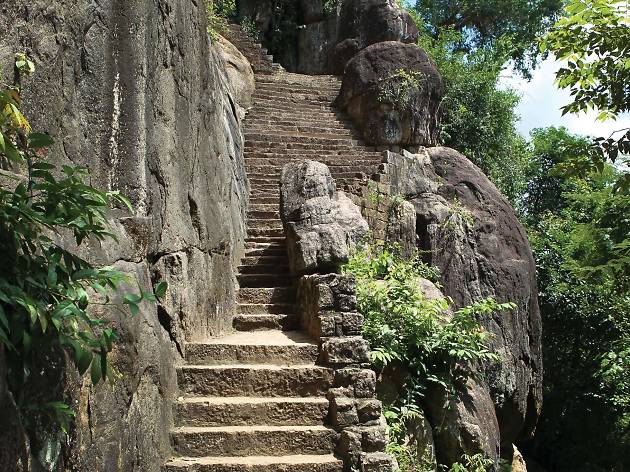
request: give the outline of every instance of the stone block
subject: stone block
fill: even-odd
[[[339,397],[335,397],[330,402],[329,418],[332,426],[338,430],[341,430],[350,426],[358,425],[359,420],[354,400],[350,398]]]
[[[320,362],[327,365],[340,365],[361,364],[369,361],[369,346],[366,340],[359,336],[352,337],[338,337],[328,338],[323,341],[320,350]]]
[[[363,315],[355,312],[348,312],[343,314],[343,334],[347,336],[357,336],[361,334],[363,327],[363,322],[364,320]]]
[[[361,424],[375,423],[379,421],[381,417],[382,411],[382,405],[380,401],[375,399],[368,399],[366,400],[360,400],[356,401],[356,407],[359,420]]]

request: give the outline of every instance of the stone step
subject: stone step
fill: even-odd
[[[282,222],[278,219],[251,219],[247,221],[247,228],[267,228],[282,229]],[[273,195],[273,193],[270,194]]]
[[[359,144],[351,143],[350,140],[344,143],[340,142],[336,143],[331,142],[311,143],[298,141],[286,142],[274,137],[273,135],[269,135],[264,141],[249,140],[245,142],[244,153],[257,152],[279,152],[277,150],[293,150],[296,154],[303,150],[319,151],[323,154],[335,154],[341,152],[346,152],[350,153],[357,152],[375,152],[372,148]]]
[[[259,166],[263,165],[278,166],[283,166],[290,162],[299,161],[310,158],[318,162],[323,163],[330,167],[337,166],[353,166],[359,170],[366,165],[372,166],[381,164],[380,158],[366,159],[354,156],[346,155],[348,156],[340,156],[333,158],[329,158],[313,156],[289,157],[259,158],[246,158],[246,166]],[[256,189],[257,194],[266,191],[279,193],[279,189]]]
[[[277,111],[285,111],[289,112],[299,110],[299,114],[305,114],[309,112],[314,113],[335,113],[335,110],[330,103],[309,103],[299,100],[288,98],[284,100],[274,99],[270,99],[262,97],[259,97],[254,100],[254,110],[263,110],[267,109]]]
[[[261,287],[265,288],[282,287],[287,287],[292,285],[292,278],[287,273],[281,274],[276,273],[270,274],[238,274],[239,287],[244,288],[256,288]]]
[[[284,236],[280,237],[261,237],[255,236],[257,237],[249,237],[245,238],[246,248],[248,243],[264,244],[268,244],[277,245],[285,247],[286,243],[286,239]]]
[[[295,298],[295,290],[291,288],[274,287],[272,288],[241,288],[238,293],[238,298],[239,302],[248,303],[286,303],[293,302]]]
[[[283,105],[269,101],[262,100],[257,103],[255,103],[249,113],[263,118],[267,115],[270,119],[273,115],[288,118],[293,117],[297,119],[306,118],[322,120],[328,119],[333,121],[342,116],[340,112],[331,106],[316,108],[311,108],[307,110],[301,110],[298,104],[288,105]]]
[[[265,266],[284,266],[288,264],[288,258],[287,253],[279,256],[268,256],[264,255],[254,256],[247,256],[241,259],[241,266],[251,266],[259,264]]]
[[[274,274],[280,272],[285,272],[285,273],[289,271],[288,260],[284,260],[282,263],[276,264],[271,264],[267,265],[263,264],[241,265],[238,268],[240,274]]]
[[[275,205],[277,208],[279,204],[279,201],[278,197],[273,196],[275,197],[256,197],[255,199],[251,199],[251,202],[257,204],[270,204]],[[278,172],[278,176],[279,178],[279,174]]]
[[[252,219],[256,219],[260,218],[267,219],[274,218],[279,219],[280,215],[279,211],[248,211],[247,213],[247,217]]]
[[[240,314],[235,316],[233,319],[233,328],[238,331],[249,332],[253,331],[268,330],[293,331],[300,328],[300,321],[295,315],[281,314],[273,314],[251,315]]]
[[[171,436],[175,452],[190,457],[197,457],[209,455],[222,456],[274,455],[278,456],[296,454],[329,454],[333,453],[338,434],[333,430],[324,426],[235,426],[213,427],[181,427],[173,429]]]
[[[346,137],[332,135],[328,134],[322,134],[302,132],[284,132],[276,130],[271,133],[245,132],[245,143],[251,143],[276,142],[286,144],[290,143],[311,144],[331,145],[335,146],[339,145],[346,146],[355,146],[359,145],[359,140]]]
[[[256,89],[259,90],[279,92],[289,92],[297,90],[306,91],[312,93],[321,93],[329,95],[338,94],[342,84],[338,82],[302,83],[298,84],[290,83],[286,83],[270,80],[267,78],[261,78],[260,80],[256,79]]]
[[[268,396],[272,397],[313,396],[324,396],[333,385],[334,371],[330,369],[312,364],[287,366],[234,364],[236,365],[204,366],[185,365],[177,368],[177,376],[180,393],[186,396]]]
[[[163,468],[161,472],[343,472],[343,462],[331,454],[327,455],[309,455],[226,457],[178,458],[171,461]]]
[[[294,88],[296,89],[283,89],[259,87],[256,90],[253,96],[254,100],[261,99],[273,101],[296,101],[303,102],[307,104],[321,104],[331,106],[336,96],[336,94],[330,92],[313,89],[309,90]]]
[[[245,253],[246,257],[254,257],[263,256],[272,257],[276,256],[280,257],[286,255],[286,247],[282,246],[256,246],[252,245],[248,246],[246,244],[246,249]]]
[[[251,211],[279,211],[279,205],[267,204],[250,204],[249,209]]]
[[[247,233],[249,238],[250,237],[266,236],[271,237],[279,237],[283,235],[283,230],[280,226],[279,228],[248,228]],[[272,200],[270,198],[264,200]]]
[[[175,404],[175,416],[177,420],[177,426],[213,427],[228,425],[279,425],[293,426],[322,425],[326,419],[330,402],[325,398],[317,397],[279,397],[275,398],[265,397],[194,397],[180,400]]]
[[[246,364],[257,364],[263,360],[267,363],[281,365],[314,363],[317,359],[318,353],[318,345],[301,332],[284,332],[277,330],[236,333],[203,343],[186,343],[185,358],[188,364],[193,365]]]
[[[287,304],[274,303],[270,304],[237,304],[237,314],[241,315],[260,315],[273,314],[290,315],[294,314],[295,309],[293,304]]]
[[[273,125],[249,123],[245,130],[248,133],[257,133],[278,132],[285,133],[316,134],[326,136],[332,136],[353,138],[357,135],[352,130],[341,126],[336,128],[330,127],[301,126],[296,124],[288,125]]]
[[[288,126],[293,125],[308,127],[319,127],[323,128],[332,127],[338,127],[344,129],[352,129],[353,123],[348,117],[339,112],[334,113],[332,118],[328,116],[324,117],[312,114],[308,114],[297,116],[288,112],[270,112],[270,114],[252,113],[250,109],[247,114],[245,121],[245,128],[251,125],[267,126],[272,127],[275,125],[284,125]]]

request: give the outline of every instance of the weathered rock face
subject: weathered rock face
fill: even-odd
[[[343,75],[346,66],[350,59],[360,51],[369,46],[380,42],[391,41],[406,43],[416,43],[419,32],[413,20],[408,13],[400,8],[395,0],[347,0],[342,3],[339,14],[337,43],[329,53],[329,72],[338,75]],[[352,48],[356,48],[351,55],[349,52]]]
[[[331,272],[337,269],[342,263],[347,262],[351,249],[366,236],[369,230],[367,222],[362,217],[358,208],[343,192],[338,192],[329,170],[325,164],[313,161],[303,161],[287,164],[283,169],[281,181],[281,216],[285,230],[291,271],[296,274],[319,272]]]
[[[435,426],[434,435],[437,459],[442,464],[451,464],[461,461],[463,454],[472,455],[482,452],[485,457],[493,460],[497,465],[500,457],[500,435],[494,405],[487,388],[470,378],[466,384],[458,388],[456,397],[441,389],[429,392],[425,403],[425,407],[431,422]]]
[[[363,135],[364,139],[370,144],[406,147],[432,145],[436,143],[438,131],[438,107],[443,94],[443,81],[435,65],[423,50],[416,46],[391,41],[375,44],[363,50],[349,62],[346,68],[340,93],[335,103],[347,112]]]
[[[500,437],[503,450],[511,450],[513,443],[529,436],[533,431],[541,408],[542,394],[541,322],[538,304],[534,262],[526,234],[509,203],[479,169],[462,155],[451,149],[436,146],[416,156],[408,154],[404,156],[389,153],[388,174],[392,184],[392,190],[404,196],[415,205],[417,220],[416,227],[421,249],[429,251],[429,262],[441,269],[444,294],[452,298],[456,306],[460,307],[488,297],[493,297],[500,302],[513,302],[518,306],[513,312],[497,313],[482,319],[482,324],[495,335],[490,342],[491,348],[501,356],[501,361],[483,367],[485,383],[479,384],[488,391],[495,408],[500,435],[488,430],[483,433],[489,438]],[[484,428],[493,425],[493,418],[485,418]],[[419,171],[409,175],[414,168]]]
[[[146,0],[96,2],[36,0],[27,3],[5,2],[0,3],[0,65],[9,72],[15,51],[27,51],[39,67],[35,78],[24,83],[26,111],[36,129],[49,131],[58,141],[50,155],[60,164],[86,165],[92,172],[92,183],[104,189],[119,189],[133,200],[134,215],[112,215],[119,243],[84,248],[84,255],[99,263],[112,264],[136,276],[146,290],[158,279],[169,282],[169,293],[161,306],[143,305],[140,314],[132,318],[109,314],[122,339],[111,358],[124,378],[114,386],[88,387],[88,382],[77,378],[68,391],[77,412],[77,424],[63,457],[53,457],[57,470],[158,471],[170,448],[168,433],[171,422],[171,401],[176,389],[174,368],[185,339],[191,341],[227,330],[234,305],[234,270],[242,254],[247,187],[242,158],[242,136],[220,51],[208,42],[202,3],[161,0],[158,5]],[[1,463],[0,470],[15,471],[15,463]],[[0,421],[0,431],[7,431],[7,414]]]
[[[325,74],[342,75],[346,65],[359,51],[373,44],[384,41],[395,41],[409,43],[416,43],[418,36],[418,30],[411,16],[399,7],[396,0],[347,0],[330,3],[326,9],[324,0],[292,0],[275,3],[269,0],[238,0],[239,17],[252,21],[265,39],[265,44],[287,70],[305,74]]]

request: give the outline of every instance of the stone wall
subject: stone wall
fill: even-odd
[[[123,377],[114,385],[92,386],[67,371],[66,396],[77,413],[76,425],[69,438],[43,435],[34,445],[31,470],[98,471],[157,471],[170,450],[168,433],[172,420],[171,403],[176,390],[175,367],[186,341],[199,340],[228,330],[235,303],[235,268],[242,255],[248,190],[242,155],[243,140],[235,104],[219,51],[207,38],[203,3],[171,0],[109,0],[97,1],[36,0],[29,2],[0,2],[0,65],[7,76],[16,52],[28,52],[38,67],[36,76],[24,82],[26,112],[35,129],[48,131],[57,141],[49,156],[55,163],[88,166],[93,184],[104,189],[118,189],[131,198],[135,214],[113,214],[113,229],[120,242],[81,248],[82,254],[98,264],[111,264],[136,276],[146,290],[157,280],[166,280],[170,285],[165,301],[158,306],[143,304],[140,315],[130,318],[104,312],[122,337],[111,358]],[[15,455],[0,454],[2,471],[21,470]],[[3,451],[10,450],[9,442],[19,440],[17,432],[3,444]],[[7,431],[6,414],[0,422],[0,431]]]
[[[367,471],[384,472],[394,470],[394,462],[391,457],[383,452],[387,443],[386,427],[381,408],[381,402],[376,399],[376,375],[370,368],[369,345],[361,335],[363,318],[356,310],[356,283],[353,276],[336,274],[317,274],[304,276],[299,279],[296,306],[300,307],[302,327],[315,339],[320,341],[318,363],[335,369],[334,384],[327,394],[330,404],[327,423],[341,434],[336,450],[345,462],[345,470],[350,472]]]

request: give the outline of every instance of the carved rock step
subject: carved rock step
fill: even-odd
[[[230,426],[228,427],[182,427],[174,429],[171,435],[175,451],[180,454],[192,457],[206,456],[211,454],[217,456],[262,455],[286,455],[303,453],[310,454],[328,454],[333,452],[338,433],[333,430],[323,426]]]
[[[256,244],[274,245],[279,246],[286,247],[286,240],[284,236],[280,237],[248,237],[245,241],[246,247],[250,248],[249,243]]]
[[[234,364],[236,365],[204,366],[182,366],[177,369],[178,385],[181,393],[186,396],[268,396],[272,397],[293,396],[324,396],[333,383],[334,372],[330,369],[312,364],[286,366]]]
[[[277,207],[279,203],[279,201],[278,197],[259,197],[257,198],[252,200],[253,203],[264,204],[273,204]],[[279,173],[278,175],[277,179],[278,177],[279,179]],[[274,178],[276,178],[275,175]]]
[[[356,135],[351,130],[345,127],[340,127],[336,128],[332,127],[325,127],[303,126],[294,124],[290,125],[276,125],[276,126],[264,124],[265,125],[249,123],[246,129],[246,133],[254,133],[275,132],[284,133],[317,134],[321,136],[332,136],[352,138]]]
[[[256,264],[250,265],[246,264],[239,266],[239,270],[240,274],[274,274],[280,272],[288,272],[289,268],[288,262],[286,259],[283,263],[279,264],[270,265]]]
[[[270,288],[277,287],[287,287],[292,285],[292,279],[288,273],[280,274],[275,273],[273,274],[242,274],[238,275],[239,286],[242,288],[245,287],[255,288],[260,287],[266,287]]]
[[[308,115],[301,118],[298,118],[289,113],[277,113],[275,117],[264,114],[254,114],[248,113],[245,123],[246,130],[250,126],[267,126],[272,128],[276,125],[289,126],[295,126],[315,128],[332,128],[347,129],[352,128],[352,123],[337,114],[334,120],[324,119],[316,115]]]
[[[301,150],[322,151],[322,154],[332,154],[336,151],[361,152],[374,152],[373,148],[353,143],[349,140],[340,140],[339,142],[329,143],[324,142],[318,143],[312,143],[302,142],[298,140],[289,142],[276,139],[273,135],[270,135],[259,141],[253,140],[248,140],[244,149],[245,153],[252,151],[259,152],[270,152],[268,150],[280,149],[285,150]]]
[[[316,83],[308,82],[304,82],[300,84],[297,84],[275,80],[271,77],[263,77],[256,80],[257,91],[258,90],[289,91],[300,89],[311,92],[320,92],[328,94],[338,94],[341,85],[341,81],[328,81]]]
[[[271,304],[238,304],[237,309],[237,314],[242,315],[265,315],[269,314],[294,315],[294,304],[285,304],[273,303]]]
[[[192,343],[186,345],[185,358],[189,365],[252,364],[258,364],[263,358],[266,363],[279,365],[302,364],[314,363],[317,359],[318,353],[318,345],[301,332],[285,332],[274,330],[248,333],[244,332],[236,333],[204,343]]]
[[[233,328],[239,331],[249,331],[272,330],[293,331],[300,328],[300,321],[298,317],[294,315],[284,314],[266,314],[252,315],[238,314],[233,319]]]
[[[343,472],[343,463],[331,455],[302,455],[271,457],[267,456],[229,457],[182,458],[171,461],[163,468],[163,472],[306,472]]]
[[[246,303],[286,303],[293,302],[295,298],[295,292],[292,288],[280,287],[274,287],[272,288],[241,288],[238,293],[238,301]]]
[[[252,256],[247,256],[242,259],[241,262],[244,266],[250,266],[259,264],[262,265],[274,266],[275,267],[288,265],[288,256],[285,254],[280,256],[268,256],[264,255]]]
[[[341,136],[328,134],[322,134],[306,132],[284,132],[277,130],[272,133],[260,133],[251,131],[245,133],[245,138],[247,143],[268,142],[313,144],[332,145],[351,145],[356,146],[359,144],[359,140]]]
[[[254,424],[265,425],[307,426],[323,425],[328,413],[329,402],[326,398],[314,397],[278,397],[274,398],[264,397],[194,397],[178,401],[176,405],[176,416],[178,420],[178,426],[185,425],[189,426],[208,427],[227,425],[250,425]]]
[[[284,234],[281,227],[273,228],[252,228],[250,227],[247,231],[248,236],[253,237],[261,236],[278,237],[282,236]],[[268,201],[272,200],[271,196],[270,198],[265,198],[264,200]],[[259,200],[263,200],[262,198]]]
[[[247,214],[248,219],[255,219],[259,218],[268,219],[272,218],[279,219],[280,217],[279,211],[248,211]]]

